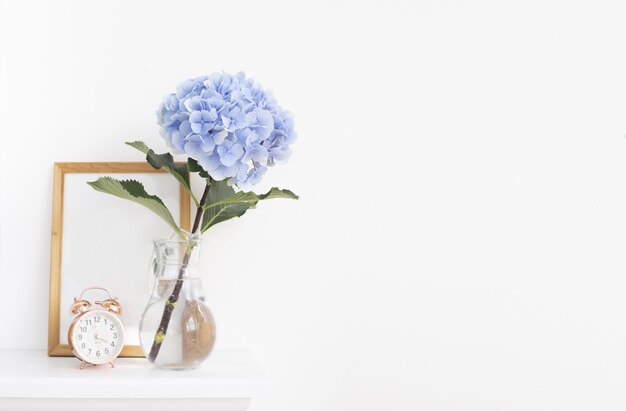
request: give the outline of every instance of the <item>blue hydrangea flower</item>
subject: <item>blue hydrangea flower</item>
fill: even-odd
[[[175,153],[184,154],[194,159],[217,181],[228,179],[229,184],[235,184],[245,191],[260,181],[269,166],[288,160],[291,154],[291,146],[297,138],[291,113],[282,109],[271,94],[241,72],[236,74],[218,73],[187,80],[178,85],[176,91],[165,96],[157,111],[157,122],[162,136]]]

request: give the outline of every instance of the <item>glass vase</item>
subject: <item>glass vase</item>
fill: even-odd
[[[199,367],[211,352],[215,339],[215,326],[213,317],[205,301],[199,270],[200,239],[196,236],[191,236],[184,240],[156,240],[154,246],[151,267],[153,282],[151,296],[142,316],[139,328],[141,345],[146,358],[159,368],[174,369],[191,369]]]

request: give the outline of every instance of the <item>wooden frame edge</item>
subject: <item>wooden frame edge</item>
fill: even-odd
[[[145,357],[143,351],[139,345],[125,345],[120,354],[119,357],[126,357],[141,358]],[[53,350],[48,353],[49,356],[54,357],[65,357],[74,356],[70,347],[68,344],[59,344],[53,348]]]
[[[64,178],[66,173],[167,173],[164,169],[156,170],[150,164],[135,162],[54,162],[53,185],[51,238],[49,296],[48,341],[48,356],[74,356],[69,345],[60,343],[60,336],[61,282],[63,221],[64,187]],[[184,187],[180,186],[179,197],[179,221],[182,229],[189,231],[191,222],[190,209],[190,197]],[[125,345],[119,357],[144,357],[143,351],[139,345]]]
[[[50,272],[48,340],[48,354],[51,355],[60,342],[60,302],[61,280],[62,237],[63,229],[63,207],[64,185],[64,174],[63,167],[56,163],[54,164],[52,220],[51,239]]]

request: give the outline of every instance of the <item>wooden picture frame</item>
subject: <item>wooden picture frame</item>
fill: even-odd
[[[61,309],[67,309],[72,301],[61,301],[63,258],[63,240],[64,218],[65,186],[66,174],[70,173],[109,174],[126,174],[137,173],[141,174],[160,173],[168,173],[164,170],[156,170],[147,163],[131,162],[60,162],[54,164],[53,194],[50,271],[49,312],[48,343],[48,356],[73,356],[70,346],[61,342],[61,333],[67,330],[61,330]],[[190,197],[183,187],[179,185],[179,223],[182,229],[189,231],[190,227]],[[144,357],[140,345],[125,345],[120,356],[125,357]],[[107,194],[94,192],[94,196]],[[94,284],[86,284],[86,287]],[[125,301],[119,301],[123,305]],[[110,290],[115,294],[115,290]],[[146,256],[138,256],[142,258]]]

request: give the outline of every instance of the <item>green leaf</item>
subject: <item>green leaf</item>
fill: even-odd
[[[236,192],[232,189],[232,193],[229,193],[228,197],[223,198],[214,202],[211,202],[210,199],[204,207],[206,209],[226,204],[243,203],[247,204],[251,207],[255,206],[259,200],[259,196],[253,192]]]
[[[135,180],[117,180],[111,177],[102,177],[97,180],[87,183],[93,188],[98,191],[109,194],[135,202],[149,209],[164,220],[176,233],[183,237],[183,233],[176,223],[170,212],[161,199],[157,196],[148,194],[145,190],[144,185]]]
[[[205,209],[226,204],[243,203],[249,204],[251,208],[255,206],[261,200],[277,198],[298,199],[300,198],[290,190],[273,187],[267,193],[259,195],[253,192],[242,192],[244,191],[236,192],[232,191],[234,194],[215,202],[208,201]]]
[[[289,190],[281,189],[274,187],[265,194],[259,195],[253,192],[235,192],[233,188],[224,181],[214,181],[210,186],[207,203],[203,216],[202,227],[202,233],[214,225],[242,215],[248,210],[255,207],[258,201],[267,199],[280,198],[298,199],[298,196]]]
[[[185,164],[177,164],[174,160],[173,156],[169,153],[157,154],[144,143],[141,141],[137,141],[133,142],[127,142],[126,144],[146,154],[146,160],[151,166],[157,170],[163,168],[176,178],[189,194],[196,206],[198,206],[198,202],[190,187],[189,170],[188,166]]]
[[[134,148],[135,148],[145,154],[147,154],[150,149],[144,142],[140,141],[135,141],[133,142],[128,142],[124,143],[126,144]]]
[[[209,207],[204,210],[201,230],[201,234],[214,225],[242,215],[250,208],[250,205],[244,202],[232,203],[228,203],[219,204],[225,199],[235,195],[235,190],[224,181],[214,181],[210,184],[207,200],[207,205],[215,204],[215,206]]]
[[[192,158],[188,158],[188,167],[190,172],[198,172],[201,177],[206,179],[210,178],[209,174],[200,166],[196,160]]]
[[[259,199],[262,200],[267,199],[280,198],[295,199],[296,201],[300,197],[288,189],[280,189],[276,187],[272,187],[266,194],[259,195]]]

